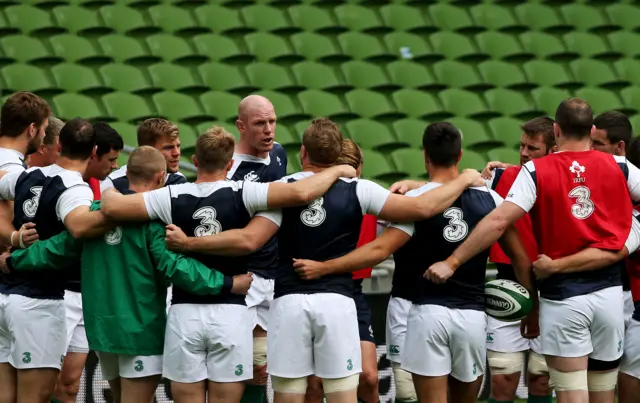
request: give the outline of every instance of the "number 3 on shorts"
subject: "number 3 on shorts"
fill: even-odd
[[[572,198],[576,199],[576,203],[571,206],[571,212],[574,217],[578,219],[583,220],[587,218],[592,215],[595,209],[594,203],[590,199],[590,189],[585,186],[578,186],[570,191],[568,195]]]

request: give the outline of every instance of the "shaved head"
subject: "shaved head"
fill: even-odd
[[[261,158],[266,158],[274,143],[276,126],[276,116],[274,107],[270,100],[265,97],[258,95],[249,95],[240,102],[238,109],[238,118],[236,122],[236,126],[240,134],[240,138],[236,148],[236,152],[250,155]]]

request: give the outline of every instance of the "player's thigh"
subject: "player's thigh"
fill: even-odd
[[[422,377],[436,377],[445,376],[451,373],[452,366],[449,329],[454,325],[453,320],[447,308],[436,305],[421,305],[413,304],[409,312],[405,342],[401,356],[401,368],[406,371]]]
[[[65,310],[63,300],[54,300],[29,298],[18,295],[9,295],[6,312],[11,338],[11,351],[9,359],[10,364],[18,369],[52,368],[58,371],[61,367],[63,358],[66,351],[66,336]]]
[[[217,304],[210,307],[203,316],[205,323],[205,331],[207,343],[207,380],[218,383],[228,383],[245,381],[253,378],[253,318],[246,306],[231,304]]]
[[[520,330],[520,321],[512,322],[507,322],[496,319],[492,317],[487,317],[486,344],[486,348],[489,350],[502,353],[514,353],[528,350],[530,346],[529,340],[522,337]]]
[[[119,363],[119,359],[117,354],[110,353],[106,352],[96,352],[99,362],[103,378],[108,381],[117,380],[120,376]]]
[[[627,329],[625,337],[624,348],[624,353],[622,357],[620,368],[620,372],[635,378],[640,379],[640,322],[634,319],[632,319]]]
[[[156,374],[156,375],[134,378],[120,378],[120,385],[121,389],[122,403],[150,403],[154,402],[154,398],[155,392],[161,380],[161,374]]]
[[[593,294],[594,302],[593,301],[594,313],[591,329],[591,335],[593,348],[593,352],[589,357],[593,359],[603,361],[614,361],[622,357],[625,331],[624,306],[624,300],[622,287],[611,287],[598,291]]]
[[[272,302],[269,314],[270,331],[267,336],[268,347],[267,366],[269,374],[283,378],[296,378],[308,376],[314,374],[313,337],[310,315],[311,309],[307,295],[299,294],[291,294],[277,298]]]
[[[401,354],[404,344],[406,333],[408,317],[411,306],[411,301],[402,298],[391,297],[388,304],[387,308],[386,325],[385,329],[387,353],[388,359],[392,362],[401,363]]]
[[[6,312],[8,301],[8,295],[0,294],[0,364],[9,362],[9,358],[11,350],[11,336],[7,319]]]
[[[88,353],[68,352],[64,359],[59,380],[63,385],[71,385],[79,383],[85,364],[87,359]]]
[[[467,383],[471,383],[484,374],[486,359],[486,315],[484,311],[470,310],[462,310],[452,309],[451,313],[454,325],[452,329],[450,344],[452,356],[452,366],[451,375],[460,382]]]
[[[353,299],[342,295],[331,293],[320,293],[306,296],[311,306],[311,312],[313,327],[313,349],[315,374],[321,378],[326,379],[342,378],[362,372],[360,344],[356,307]]]
[[[589,299],[590,295],[583,295],[560,300],[551,300],[544,298],[540,298],[540,312],[539,317],[541,349],[544,355],[570,358],[588,356],[593,350],[590,329],[593,317],[593,309]]]
[[[205,380],[207,376],[206,358],[207,354],[207,343],[204,333],[206,324],[202,320],[201,316],[209,305],[195,304],[174,304],[170,308],[166,326],[163,354],[163,376],[173,381],[183,383],[191,383]]]

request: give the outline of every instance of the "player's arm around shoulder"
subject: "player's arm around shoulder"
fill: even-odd
[[[82,251],[82,242],[76,239],[68,231],[64,231],[46,240],[38,241],[27,248],[14,251],[6,260],[6,266],[9,271],[60,270],[65,269],[80,258]]]
[[[105,217],[111,220],[130,221],[144,221],[149,220],[150,216],[145,202],[145,198],[154,199],[156,195],[154,193],[168,188],[169,187],[149,192],[124,195],[119,192],[114,188],[110,188],[103,193],[101,197],[101,210]],[[145,194],[151,194],[146,197]]]

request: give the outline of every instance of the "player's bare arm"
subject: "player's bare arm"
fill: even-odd
[[[526,249],[516,229],[513,225],[508,227],[502,236],[498,240],[498,242],[509,258],[514,268],[517,280],[533,295],[537,295],[532,269],[532,263],[528,256]]]
[[[408,242],[412,237],[405,232],[396,228],[387,228],[380,236],[373,241],[341,257],[323,262],[319,262],[305,259],[295,259],[293,266],[302,279],[311,280],[319,278],[327,275],[351,272],[368,267],[372,267],[383,261]]]
[[[103,235],[114,227],[115,223],[111,221],[100,211],[90,211],[90,206],[80,206],[72,211],[65,217],[64,222],[65,226],[73,236],[75,239],[87,238],[91,238]]]
[[[428,182],[425,181],[407,180],[404,180],[393,183],[389,189],[392,193],[402,194],[403,195],[412,190],[418,189],[423,186]]]
[[[17,248],[23,248],[28,246],[38,240],[38,235],[34,223],[29,223],[24,225],[16,230],[13,224],[14,212],[14,202],[13,204],[15,181],[20,173],[14,173],[10,176],[8,171],[0,171],[0,207],[0,244]]]
[[[126,221],[149,221],[149,216],[145,203],[143,193],[137,193],[129,195],[123,195],[113,188],[104,192],[101,197],[101,211],[108,219]]]
[[[499,168],[504,169],[506,169],[514,165],[510,164],[509,164],[498,161],[490,161],[483,170],[481,174],[484,179],[491,179],[492,175],[492,171]]]
[[[546,255],[539,255],[538,259],[533,264],[534,272],[537,279],[545,279],[552,275],[597,270],[611,265],[625,258],[630,253],[625,246],[621,251],[609,251],[593,248],[586,249],[575,254],[556,259],[552,259]]]

